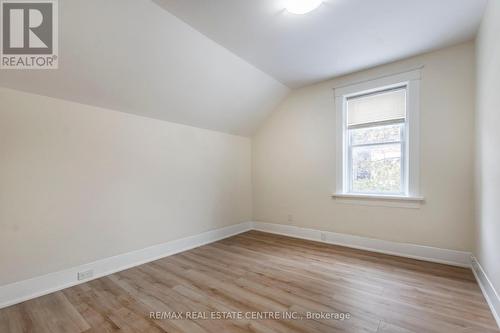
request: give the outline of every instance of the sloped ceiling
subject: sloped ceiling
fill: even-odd
[[[59,4],[60,38],[59,70],[0,70],[0,86],[170,121],[250,137],[259,125],[291,89],[472,39],[476,34],[487,0],[326,0],[316,11],[298,17],[283,10],[286,0],[60,0]]]
[[[287,0],[154,0],[166,9],[209,37],[292,88],[299,87],[363,69],[405,58],[473,39],[480,24],[487,0],[325,0],[319,8],[305,15],[293,15],[284,10]]]
[[[150,0],[59,0],[59,70],[0,70],[0,86],[135,114],[245,136],[251,135],[262,120],[266,117],[288,92],[288,88],[267,74],[256,68],[192,28]]]

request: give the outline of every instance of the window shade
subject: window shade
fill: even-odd
[[[402,119],[406,118],[406,88],[401,89],[386,91],[368,95],[354,97],[347,99],[347,122],[349,127],[359,125],[380,122]]]

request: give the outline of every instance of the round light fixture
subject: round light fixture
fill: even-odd
[[[321,5],[323,1],[324,0],[287,0],[286,5],[286,10],[291,13],[300,15],[305,14],[315,9]]]

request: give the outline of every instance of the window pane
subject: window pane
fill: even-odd
[[[355,129],[351,129],[349,130],[351,137],[351,145],[371,144],[380,143],[394,142],[398,142],[401,140],[401,136],[402,124],[397,124],[395,125],[391,125],[374,127]]]
[[[406,88],[398,90],[385,91],[365,96],[349,98],[347,101],[347,114],[348,126],[350,126],[400,119],[404,119],[406,116]]]
[[[401,175],[401,144],[386,144],[373,146],[355,147],[352,148],[352,192],[362,193],[398,194],[402,192]]]

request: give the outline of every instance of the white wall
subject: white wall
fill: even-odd
[[[0,88],[0,285],[29,278],[221,227],[252,219],[252,200],[254,220],[299,226],[368,237],[466,251],[472,250],[474,242],[474,200],[473,193],[475,62],[474,43],[470,42],[294,91],[263,125],[251,143],[250,139]],[[333,200],[330,196],[335,188],[335,110],[332,90],[335,86],[410,69],[423,64],[421,123],[421,184],[426,203],[418,209],[350,205]],[[494,146],[484,145],[489,149],[483,165],[489,182],[480,187],[482,222],[478,255],[498,281],[498,268],[494,264],[495,236],[498,232],[498,207],[494,203],[498,185]],[[479,126],[485,129],[483,141],[499,140],[491,122],[499,115],[492,111],[499,98],[491,92],[498,79],[489,74],[492,64],[498,68],[498,57],[478,62],[490,65],[480,73],[480,82],[490,82],[479,92],[484,95]],[[483,57],[494,51],[483,42]],[[483,27],[483,40],[494,35]]]
[[[41,275],[172,240],[251,219],[251,146],[250,139],[83,105],[0,88],[0,285]]]
[[[472,251],[474,241],[473,168],[475,81],[475,63],[474,42],[464,44],[343,77],[297,90],[287,97],[256,134],[253,141],[253,177],[254,219],[258,221],[286,224],[380,239],[458,250]],[[333,87],[370,78],[374,78],[412,68],[424,64],[421,92],[421,188],[427,202],[418,209],[364,206],[341,203],[330,198],[335,188],[335,112]],[[292,216],[293,221],[289,222],[288,214]]]
[[[500,38],[500,2],[495,0],[489,2],[477,41],[477,66],[478,70],[477,113],[477,186],[476,190],[477,210],[477,228],[476,255],[479,261],[497,292],[500,292]]]

